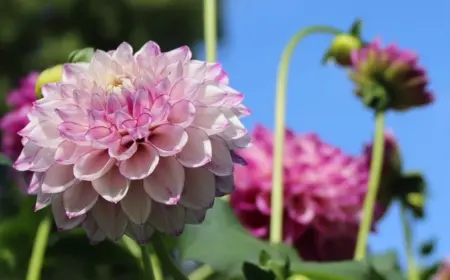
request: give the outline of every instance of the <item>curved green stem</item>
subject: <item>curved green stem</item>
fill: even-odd
[[[203,0],[203,5],[204,13],[203,17],[204,25],[204,34],[206,58],[208,62],[215,62],[217,58],[217,10],[217,0]]]
[[[190,279],[188,280],[202,280],[206,279],[212,275],[213,273],[214,275],[214,271],[210,266],[206,265],[202,265],[191,273],[188,278]]]
[[[32,252],[27,273],[26,280],[39,280],[41,276],[41,272],[45,256],[45,252],[47,245],[52,223],[52,217],[50,213],[46,215],[40,223],[38,227]]]
[[[273,187],[271,201],[271,215],[270,242],[276,244],[282,242],[283,212],[283,157],[285,133],[286,96],[289,64],[295,48],[302,39],[307,36],[316,33],[323,33],[335,35],[342,33],[340,30],[325,26],[313,26],[302,30],[300,32],[293,36],[283,52],[278,71],[276,95],[275,122],[274,153],[274,161],[272,185]]]
[[[412,236],[411,228],[407,215],[406,207],[402,202],[401,205],[400,215],[401,215],[402,224],[404,235],[405,246],[407,255],[408,263],[408,280],[419,280],[420,278],[420,273],[418,267],[417,267],[415,258],[414,254]]]
[[[148,247],[144,245],[145,246],[140,246],[141,251],[141,255],[143,267],[143,280],[153,280],[153,274]]]
[[[365,258],[366,254],[368,237],[371,229],[374,211],[380,180],[383,162],[384,144],[384,112],[377,112],[375,118],[375,129],[371,163],[368,187],[364,202],[363,213],[363,217],[359,229],[354,259],[357,260],[361,260]]]
[[[188,278],[183,274],[175,263],[172,259],[169,253],[166,249],[164,245],[164,243],[159,233],[154,232],[152,239],[152,245],[157,256],[164,270],[168,272],[173,278],[175,280],[188,280]]]
[[[153,247],[151,247],[150,250],[150,260],[152,267],[154,280],[164,280],[164,276],[163,272],[161,268],[161,264],[159,259],[155,252]]]

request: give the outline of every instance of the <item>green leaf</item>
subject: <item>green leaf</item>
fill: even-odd
[[[187,226],[184,232],[177,240],[182,259],[196,260],[207,264],[219,273],[228,275],[228,277],[242,276],[242,264],[245,262],[258,263],[261,251],[266,251],[270,256],[284,255],[291,258],[295,256],[292,250],[282,246],[278,246],[274,247],[265,242],[253,237],[240,225],[227,202],[216,198],[214,206],[207,214],[205,221],[200,225],[191,225]]]
[[[3,166],[12,166],[13,162],[12,163],[11,159],[6,156],[2,154],[0,154],[0,165]]]
[[[343,261],[339,262],[330,262],[326,263],[312,262],[292,262],[291,267],[295,274],[300,274],[315,280],[372,280],[370,271],[369,267],[365,262],[349,261]]]
[[[399,280],[404,280],[398,261],[398,257],[395,251],[388,251],[388,252],[370,257],[369,260],[371,266],[376,273],[383,277],[380,279]]]
[[[358,38],[362,37],[361,36],[362,30],[362,20],[360,19],[356,19],[354,23],[352,25],[349,33]]]
[[[434,239],[430,239],[432,240],[428,240],[421,244],[420,248],[420,252],[421,256],[426,257],[431,255],[434,251],[436,243],[436,240]]]
[[[68,60],[70,63],[83,62],[90,62],[92,58],[94,53],[94,49],[92,48],[85,48],[83,49],[75,50],[69,54]]]
[[[243,267],[243,273],[245,277],[246,280],[274,280],[276,279],[275,275],[272,271],[268,271],[261,268],[253,264],[248,262],[244,262]]]

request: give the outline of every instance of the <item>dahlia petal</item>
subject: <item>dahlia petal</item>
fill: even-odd
[[[150,143],[155,147],[159,154],[159,155],[164,157],[173,155],[181,151],[181,150],[186,144],[188,140],[188,134],[185,132],[183,127],[175,125],[168,124],[164,124],[152,130],[151,134],[149,138]]]
[[[175,83],[171,89],[170,93],[170,97],[173,101],[186,99],[190,99],[195,98],[196,95],[199,88],[200,83],[197,79],[191,78],[182,78]]]
[[[115,52],[114,51],[113,57],[114,59],[123,65],[129,65],[133,59],[133,49],[131,45],[125,42],[124,42],[120,44]]]
[[[68,63],[63,66],[62,74],[61,78],[63,82],[70,83],[76,83],[80,78],[84,77],[85,73],[86,72],[88,68],[88,64],[86,63]]]
[[[152,41],[150,41],[148,42],[142,46],[140,50],[136,52],[135,56],[139,66],[144,67],[148,64],[144,63],[147,62],[150,57],[155,57],[161,54],[160,48],[159,45]]]
[[[117,141],[121,138],[119,133],[115,129],[106,127],[98,126],[96,127],[90,128],[86,133],[86,139],[89,140],[93,141],[98,147],[103,147],[107,148],[108,147],[113,143]]]
[[[191,59],[192,55],[192,54],[189,47],[187,46],[183,46],[164,53],[165,58],[167,58],[169,64],[177,62],[183,62]]]
[[[153,227],[148,224],[141,225],[137,225],[130,223],[127,228],[126,233],[129,236],[140,244],[144,244],[148,243],[155,230]]]
[[[139,225],[143,225],[147,220],[150,214],[152,204],[150,199],[146,193],[143,187],[143,180],[133,180],[130,185],[129,190],[126,196],[121,201],[121,207],[132,223]]]
[[[185,222],[188,224],[192,224],[194,225],[201,224],[204,220],[206,216],[206,210],[204,209],[194,209],[186,208],[185,212]]]
[[[215,107],[210,107],[196,106],[196,114],[192,125],[196,127],[200,128],[205,131],[208,135],[212,135],[217,134],[225,130],[229,123],[226,117],[221,111],[221,110]]]
[[[25,171],[31,168],[34,160],[39,151],[43,150],[42,149],[41,147],[32,142],[27,142],[21,152],[19,156],[15,162],[13,166],[16,169],[20,171]]]
[[[63,137],[69,140],[76,141],[74,142],[80,141],[84,141],[85,139],[85,134],[88,128],[87,126],[78,123],[72,122],[62,122],[62,123],[58,125],[58,129],[62,137]]]
[[[104,240],[105,240],[106,236],[104,232],[100,229],[95,220],[90,213],[86,218],[84,222],[83,221],[82,226],[92,244],[96,244]]]
[[[192,122],[195,116],[195,107],[193,103],[187,100],[181,100],[172,105],[170,112],[168,116],[168,120],[170,123],[184,127],[188,127]]]
[[[92,188],[92,183],[88,181],[81,181],[64,191],[62,195],[64,208],[65,208],[66,215],[70,218],[76,217],[87,213],[94,206],[98,199],[98,195],[96,191]]]
[[[186,168],[185,171],[186,180],[182,196],[181,195],[180,203],[185,206],[189,208],[196,209],[202,209],[211,207],[215,197],[215,177],[211,172],[204,168]]]
[[[92,209],[92,214],[97,224],[100,228],[105,233],[107,237],[114,241],[120,239],[123,235],[126,229],[128,222],[126,216],[122,210],[120,205],[112,203],[100,198]]]
[[[55,161],[58,163],[67,165],[68,164],[73,164],[82,156],[92,151],[94,149],[88,146],[80,146],[75,143],[71,141],[63,141],[57,148],[55,152]]]
[[[227,144],[224,140],[219,137],[211,137],[210,139],[212,147],[212,157],[211,161],[204,166],[209,170],[216,175],[220,176],[224,176],[231,175],[233,172],[234,163],[231,156],[230,151]]]
[[[183,232],[185,223],[185,207],[178,205],[167,205],[156,202],[152,204],[152,209],[149,220],[149,223],[154,226],[157,230],[166,234],[178,236]]]
[[[73,171],[73,165],[62,165],[56,163],[50,167],[45,173],[42,184],[41,188],[43,193],[58,193],[62,192],[73,185],[78,181],[74,176]]]
[[[113,166],[108,172],[101,177],[97,179],[92,181],[92,185],[95,190],[100,195],[106,200],[113,203],[116,203],[120,201],[126,196],[129,189],[130,182],[127,178],[123,177],[119,171],[119,167]]]
[[[245,166],[249,165],[248,164],[246,160],[241,156],[234,151],[232,150],[230,150],[230,152],[232,159],[234,163],[239,164]]]
[[[51,204],[52,206],[52,210],[55,222],[59,230],[67,230],[72,229],[78,226],[85,220],[86,216],[87,215],[81,215],[76,217],[70,218],[66,215],[66,212],[64,208],[62,194],[58,194],[53,196]]]
[[[121,174],[127,178],[134,180],[142,179],[150,175],[154,170],[158,164],[159,158],[157,150],[150,145],[146,143],[140,143],[136,152],[133,156],[120,164],[119,169]]]
[[[231,194],[235,189],[234,178],[233,174],[228,176],[216,176],[215,179],[216,192],[216,196],[221,196]]]
[[[46,147],[55,148],[62,142],[62,138],[60,137],[60,133],[53,122],[49,121],[44,121],[34,126],[32,130],[25,135],[21,133],[20,134],[28,138],[32,141],[38,143],[42,147]]]
[[[136,91],[133,107],[133,116],[136,118],[140,116],[140,115],[146,111],[143,110],[147,109],[151,107],[150,94],[147,90],[146,90],[141,89]]]
[[[230,113],[226,114],[228,121],[231,124],[223,131],[223,135],[228,138],[233,139],[237,139],[243,137],[246,133],[247,135],[247,130],[241,122],[239,118],[235,115],[233,113],[229,112]]]
[[[159,95],[154,101],[150,111],[152,118],[154,126],[155,125],[159,123],[164,122],[167,118],[170,112],[170,106],[169,99],[168,95]]]
[[[144,179],[144,188],[148,195],[154,200],[158,202],[170,205],[177,204],[180,198],[183,189],[185,178],[184,168],[180,164],[174,157],[165,157],[160,159],[159,164],[151,175]]]
[[[252,140],[250,135],[248,134],[246,134],[241,137],[242,138],[234,139],[228,139],[227,142],[231,150],[248,148],[251,146]]]
[[[37,197],[34,209],[34,211],[38,211],[46,207],[52,203],[52,199],[54,195],[55,194],[51,194],[43,193],[40,191],[37,192]]]
[[[73,170],[75,177],[81,180],[93,181],[101,177],[107,173],[111,169],[115,162],[115,159],[109,157],[107,150],[95,150],[84,155],[79,158],[76,162]]]
[[[43,172],[47,170],[51,166],[55,163],[54,156],[55,151],[54,149],[46,148],[40,148],[32,160],[31,166],[27,169],[30,171],[39,172]]]
[[[45,173],[43,172],[34,172],[29,185],[27,189],[27,193],[30,194],[37,194],[41,188],[41,187]]]
[[[112,114],[121,109],[122,109],[123,105],[118,95],[119,94],[111,93],[108,96],[106,106],[106,110],[108,114],[108,115]]]
[[[197,167],[202,166],[211,160],[212,156],[212,147],[211,142],[209,138],[205,132],[197,128],[189,127],[185,129],[188,135],[188,140],[181,152],[176,155],[180,163],[186,167]]]
[[[108,151],[110,156],[120,161],[124,161],[132,157],[137,150],[138,146],[136,142],[133,140],[123,144],[122,141],[117,141],[111,144],[111,145]]]
[[[224,101],[227,96],[227,92],[222,89],[219,87],[213,84],[206,84],[206,83],[202,85],[198,91],[198,94],[196,99],[197,103],[205,105],[214,106],[220,105],[224,103]]]
[[[54,109],[58,116],[65,122],[73,122],[75,121],[80,124],[84,125],[88,125],[88,116],[86,111],[77,105],[73,104],[65,104],[65,105],[58,107]]]
[[[42,96],[47,99],[61,99],[62,97],[60,87],[58,83],[48,83],[44,85],[43,85],[41,89]]]

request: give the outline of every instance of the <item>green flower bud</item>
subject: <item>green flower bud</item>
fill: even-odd
[[[43,85],[60,81],[62,76],[63,65],[58,65],[47,69],[42,72],[41,73],[37,80],[35,88],[36,96],[37,94],[38,98],[42,96],[41,91]]]
[[[326,61],[331,59],[335,61],[339,66],[346,67],[351,66],[352,62],[351,59],[351,55],[352,51],[360,49],[362,47],[362,43],[360,39],[350,34],[340,34],[335,37],[328,51],[326,57]]]

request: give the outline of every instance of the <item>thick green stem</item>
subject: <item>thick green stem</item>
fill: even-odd
[[[217,0],[203,0],[203,5],[204,13],[203,17],[204,25],[204,36],[205,44],[206,60],[210,62],[215,62],[217,59]]]
[[[52,219],[51,214],[49,214],[43,218],[38,227],[36,235],[32,253],[29,264],[26,280],[39,280],[41,276],[41,272],[44,260],[47,245],[52,223]]]
[[[152,267],[154,280],[164,280],[164,276],[163,272],[161,268],[161,264],[158,257],[155,252],[153,247],[151,247],[150,250],[150,260]]]
[[[191,273],[188,278],[190,279],[188,280],[202,280],[206,279],[215,273],[214,272],[214,271],[210,266],[206,265],[202,265]]]
[[[420,280],[420,273],[418,268],[416,262],[414,254],[412,236],[411,228],[408,217],[407,216],[407,210],[404,204],[402,202],[401,205],[401,214],[400,212],[401,217],[404,236],[404,239],[407,256],[408,264],[408,280]]]
[[[175,280],[188,280],[188,278],[183,274],[175,263],[172,259],[169,253],[166,249],[164,245],[164,243],[159,233],[154,232],[152,239],[152,245],[155,252],[164,270],[165,271],[169,273],[173,278]]]
[[[298,33],[294,35],[284,50],[279,66],[277,80],[276,98],[275,119],[274,153],[273,177],[272,185],[273,187],[271,201],[271,217],[270,242],[276,244],[282,242],[283,214],[283,156],[285,136],[286,93],[287,87],[289,65],[293,52],[300,41],[307,36],[316,33],[323,33],[335,35],[342,33],[340,30],[325,26],[314,26],[302,30]]]
[[[357,260],[361,260],[365,258],[366,254],[368,238],[370,232],[373,219],[374,211],[380,180],[383,162],[384,144],[384,112],[377,112],[375,118],[375,129],[371,163],[368,187],[364,202],[363,213],[363,217],[359,229],[354,259]]]
[[[143,268],[143,280],[153,280],[153,274],[148,247],[144,245],[145,246],[140,246],[141,251],[141,255]]]

